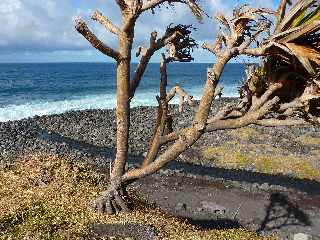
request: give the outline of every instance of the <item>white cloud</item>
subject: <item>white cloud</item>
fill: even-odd
[[[48,52],[67,51],[92,50],[92,47],[74,30],[74,19],[78,16],[83,17],[98,36],[110,45],[116,48],[116,41],[115,37],[106,32],[104,28],[90,20],[90,14],[95,9],[99,9],[114,22],[118,24],[121,20],[118,8],[112,0],[79,0],[75,1],[67,0],[0,0],[0,21],[1,25],[0,46],[0,55],[11,53],[28,52]],[[212,39],[214,38],[217,26],[212,19],[206,18],[205,24],[198,24],[188,8],[181,4],[177,4],[174,9],[168,9],[164,8],[157,10],[154,16],[149,12],[144,14],[139,20],[136,26],[136,44],[144,43],[148,44],[149,35],[152,31],[157,30],[161,36],[170,23],[194,24],[199,29],[194,35],[197,40]],[[219,0],[202,0],[201,3],[208,15],[212,16],[215,12],[219,11],[231,13],[231,10],[235,3],[239,3],[239,0],[235,1]]]
[[[79,42],[72,25],[73,11],[72,6],[65,1],[61,0],[40,0],[36,1],[24,0],[2,0],[0,6],[0,20],[2,27],[0,39],[1,39],[1,51],[11,52],[12,51],[55,50],[75,49],[83,47],[83,43]]]

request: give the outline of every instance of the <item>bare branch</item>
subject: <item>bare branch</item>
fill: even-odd
[[[284,103],[280,105],[279,110],[281,112],[283,112],[287,110],[288,109],[296,109],[304,107],[304,104],[299,100],[301,99],[297,98],[292,101],[288,103]]]
[[[142,56],[138,65],[135,71],[135,73],[130,83],[130,95],[131,99],[133,97],[138,86],[149,62],[154,53],[162,48],[167,44],[178,36],[177,32],[174,33],[170,35],[166,34],[160,39],[157,42],[157,32],[155,31],[151,33],[150,39],[150,43],[149,48],[145,49],[141,47],[138,48],[140,49],[137,53],[138,57],[141,53],[143,49],[144,50]]]
[[[202,9],[198,5],[196,0],[145,0],[141,9],[141,13],[142,12],[149,10],[153,10],[156,7],[161,5],[162,4],[166,3],[170,4],[177,3],[183,3],[189,6],[190,9],[199,22],[202,22],[203,18],[203,13]]]
[[[125,0],[116,0],[117,5],[118,5],[121,10],[122,11],[123,11],[127,8],[127,4]]]
[[[179,105],[179,112],[183,112],[183,102],[184,104],[186,98],[187,103],[188,103],[192,110],[194,110],[194,103],[193,96],[189,95],[184,89],[177,85],[178,86],[173,87],[168,94],[167,97],[166,101],[169,103],[174,97],[177,93],[178,94],[180,98]]]
[[[162,144],[161,143],[161,139],[168,121],[168,103],[166,100],[167,96],[166,92],[167,84],[167,64],[166,59],[164,54],[162,54],[162,56],[160,64],[160,71],[161,75],[160,84],[159,91],[160,89],[160,99],[158,96],[157,99],[159,104],[158,111],[157,122],[155,130],[150,142],[149,149],[145,158],[143,162],[142,167],[145,167],[151,163],[156,157]]]
[[[208,124],[205,130],[205,132],[210,132],[223,129],[232,129],[241,127],[256,123],[259,119],[263,118],[272,108],[277,103],[278,103],[279,99],[278,97],[274,97],[273,99],[266,102],[261,108],[254,112],[249,112],[243,116],[239,118],[233,119],[220,120],[212,121]]]
[[[142,167],[145,167],[151,163],[156,157],[162,144],[161,143],[161,137],[163,133],[164,129],[166,125],[167,111],[167,102],[166,104],[164,100],[158,99],[159,105],[158,109],[157,122],[155,130],[153,135],[150,141],[149,148],[149,149],[145,158],[143,161]]]
[[[150,40],[150,45],[148,49],[143,49],[142,47],[138,47],[140,48],[140,51],[137,52],[138,57],[141,53],[142,49],[144,50],[142,54],[142,56],[138,65],[135,71],[135,73],[131,81],[130,82],[130,98],[132,98],[133,97],[138,86],[149,62],[154,53],[159,49],[156,43],[157,33],[155,31],[151,33]]]
[[[172,26],[170,25],[167,29],[165,34],[161,38],[157,40],[157,32],[151,33],[150,40],[150,44],[148,48],[139,47],[137,53],[138,57],[142,52],[142,56],[139,63],[137,67],[134,75],[130,83],[130,97],[133,97],[138,86],[149,62],[154,53],[164,47],[167,46],[172,50],[174,46],[175,51],[170,58],[166,61],[186,61],[188,62],[192,60],[190,52],[192,48],[196,46],[194,39],[190,37],[192,26],[186,25],[182,25]]]
[[[257,98],[257,100],[253,102],[251,107],[249,111],[251,111],[252,112],[257,110],[268,101],[269,97],[277,90],[281,88],[283,85],[280,83],[276,83],[272,85],[271,85],[263,95],[259,98]]]
[[[185,129],[179,132],[178,139],[162,154],[153,162],[143,168],[137,169],[133,169],[129,171],[123,175],[123,181],[128,181],[147,176],[157,171],[161,168],[166,164],[176,158],[196,141],[200,138],[203,133],[193,126],[193,127]],[[238,119],[220,120],[207,125],[207,126],[203,131],[208,132],[219,130],[237,128],[249,125],[254,123],[266,114],[280,99],[276,97],[271,100],[267,102],[257,111],[249,114]]]
[[[304,125],[308,125],[309,123],[302,119],[287,119],[283,120],[275,119],[262,119],[255,122],[256,126],[257,125],[268,127],[285,126],[291,126]]]
[[[218,120],[220,120],[224,118],[232,112],[235,108],[232,104],[227,104],[229,105],[226,105],[223,109],[219,111],[212,117],[207,120],[207,124],[209,124]]]
[[[123,175],[122,180],[125,182],[130,181],[147,176],[153,173],[154,173],[160,169],[165,165],[171,161],[177,158],[180,154],[181,153],[186,150],[188,145],[183,139],[179,139],[179,141],[176,141],[173,145],[169,147],[169,149],[159,156],[158,155],[157,159],[145,167],[144,168],[132,169],[127,172]]]
[[[145,11],[155,8],[155,7],[160,5],[161,4],[165,3],[166,2],[170,2],[167,0],[146,0],[148,1],[144,1],[141,11]],[[182,1],[178,1],[176,2],[180,2]]]
[[[80,19],[77,19],[75,23],[75,27],[77,31],[85,37],[91,45],[102,53],[108,56],[113,58],[117,61],[119,61],[120,57],[120,54],[116,51],[110,47],[106,45],[95,36],[90,30],[84,21]]]
[[[223,36],[222,35],[218,35],[216,38],[216,40],[213,45],[207,43],[203,43],[202,48],[207,50],[216,55],[216,56],[220,56],[221,54],[223,40]]]
[[[91,18],[95,21],[97,21],[101,24],[109,31],[114,34],[118,35],[119,34],[121,30],[116,26],[107,18],[100,12],[97,9],[93,14]]]

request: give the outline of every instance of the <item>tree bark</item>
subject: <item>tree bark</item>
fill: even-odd
[[[122,58],[118,61],[117,66],[117,105],[116,109],[117,129],[116,157],[111,175],[111,181],[120,177],[124,174],[124,169],[127,158],[128,150],[128,144],[130,121],[130,100],[129,102],[130,88],[129,84],[130,82],[130,60],[131,56],[132,40],[125,34],[119,36],[119,51]]]

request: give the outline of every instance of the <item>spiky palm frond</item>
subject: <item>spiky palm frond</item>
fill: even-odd
[[[277,51],[277,55],[285,59],[296,58],[304,69],[310,74],[315,74],[315,66],[319,65],[320,57],[320,11],[319,0],[297,0],[295,4],[285,12],[285,14],[277,24],[275,31],[271,38],[269,39],[270,43],[270,49],[266,50],[266,54],[273,54]]]

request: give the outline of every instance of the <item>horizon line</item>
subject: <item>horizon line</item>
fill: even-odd
[[[88,62],[84,61],[77,61],[71,62],[73,61],[68,61],[64,62],[62,61],[60,62],[0,62],[0,64],[73,64],[77,63],[96,64],[116,64],[116,62],[112,62],[96,61],[97,62],[91,61]],[[174,62],[174,64],[212,64],[216,64],[216,62]],[[257,62],[250,62],[244,63],[246,62],[241,63],[231,62],[226,64],[257,64]],[[160,62],[151,62],[148,64],[160,64]],[[138,62],[133,62],[130,64],[138,64]]]

